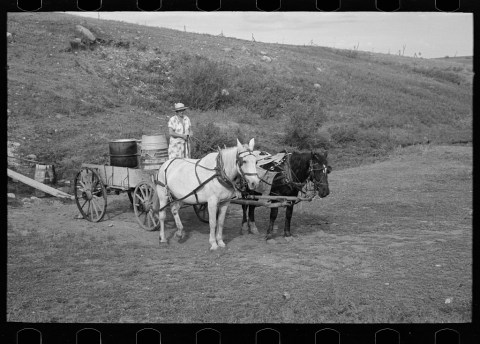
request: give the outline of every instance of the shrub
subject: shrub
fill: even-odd
[[[387,132],[375,129],[362,129],[354,125],[346,125],[344,124],[329,128],[329,132],[331,136],[332,141],[343,147],[350,146],[355,146],[364,149],[381,149],[392,148],[395,144]]]
[[[288,114],[288,120],[285,126],[285,130],[284,143],[288,145],[302,149],[311,149],[316,146],[318,139],[317,130],[326,120],[326,115],[323,109],[323,105],[321,102],[309,103],[295,101],[289,103],[286,107]]]
[[[195,131],[195,139],[191,139],[192,158],[200,158],[204,156],[209,153],[216,151],[218,147],[223,148],[225,144],[228,146],[232,144],[228,134],[216,126],[212,120],[197,124]]]
[[[414,72],[419,73],[425,76],[433,78],[441,81],[445,81],[457,84],[461,84],[462,82],[462,77],[456,73],[448,70],[443,70],[439,68],[434,67],[432,68],[418,67],[414,67],[413,70]]]
[[[246,108],[250,111],[258,114],[265,118],[270,118],[274,117],[283,111],[285,104],[295,98],[295,94],[292,90],[288,83],[273,77],[266,77],[268,71],[256,66],[248,66],[241,70],[237,70],[232,78],[234,80],[233,87],[232,101]]]
[[[343,125],[334,126],[328,129],[331,136],[332,141],[337,144],[342,145],[342,146],[357,141],[358,130],[357,126],[341,124]]]
[[[173,73],[173,82],[174,90],[173,95],[187,104],[191,107],[203,110],[214,109],[220,108],[221,104],[227,101],[229,97],[222,94],[222,89],[228,89],[229,71],[225,64],[209,60],[205,58],[197,56],[192,57],[184,56],[180,58],[180,62],[175,65]]]

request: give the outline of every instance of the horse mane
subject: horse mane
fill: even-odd
[[[233,172],[236,172],[236,162],[237,152],[237,148],[236,146],[234,147],[228,147],[220,150],[219,154],[221,154],[222,159],[224,166],[225,173],[228,175]]]
[[[291,152],[289,163],[290,163],[290,167],[293,173],[300,183],[307,179],[309,171],[309,164],[312,157],[311,153]]]

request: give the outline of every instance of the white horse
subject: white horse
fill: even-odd
[[[200,159],[193,159],[177,158],[167,160],[160,168],[157,179],[156,185],[160,208],[159,214],[160,226],[160,233],[159,238],[161,243],[167,242],[164,232],[164,223],[166,216],[165,208],[169,204],[177,227],[176,235],[182,238],[184,237],[183,226],[178,213],[183,203],[190,204],[199,204],[208,203],[210,234],[209,238],[210,250],[215,250],[219,247],[225,247],[222,234],[226,212],[232,198],[236,194],[235,179],[241,177],[245,179],[251,189],[255,188],[260,181],[256,171],[256,158],[253,153],[254,147],[254,139],[251,139],[248,145],[243,145],[237,140],[237,146],[219,150],[219,152],[211,153]]]

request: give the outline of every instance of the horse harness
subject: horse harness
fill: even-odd
[[[314,189],[318,189],[322,185],[328,185],[324,182],[322,180],[318,181],[315,177],[315,171],[323,171],[324,175],[326,176],[328,172],[327,166],[323,163],[323,168],[317,168],[320,164],[314,162],[313,157],[309,160],[308,176],[306,180],[302,182],[299,181],[297,177],[294,173],[291,167],[290,163],[290,159],[291,153],[287,152],[282,160],[274,163],[268,170],[273,171],[277,168],[281,174],[280,173],[279,177],[284,179],[284,183],[281,185],[288,185],[291,189],[295,189],[302,192],[303,187],[310,181],[314,183]],[[260,180],[269,185],[273,184],[262,179]],[[277,179],[277,176],[273,180]]]
[[[203,158],[198,160],[195,164],[195,175],[200,185],[183,197],[179,199],[175,199],[171,194],[168,188],[167,177],[167,170],[176,159],[185,160],[182,158],[175,158],[171,160],[169,164],[165,169],[165,184],[158,180],[153,181],[155,184],[166,188],[170,201],[163,207],[159,209],[162,210],[175,201],[182,201],[194,194],[198,205],[199,203],[197,192],[213,179],[217,178],[220,184],[226,188],[231,188],[238,190],[237,184],[227,176],[224,169],[224,163],[221,157],[220,149],[216,159],[216,166],[212,169],[198,164]],[[244,173],[241,167],[244,162],[244,156],[253,155],[252,151],[248,150],[240,153],[237,152],[236,160],[236,164],[240,173],[242,180],[247,176],[252,175],[256,175],[256,173]],[[214,171],[215,173],[204,181],[202,182],[199,177],[197,171],[198,166],[210,171]],[[247,154],[242,156],[245,152]]]

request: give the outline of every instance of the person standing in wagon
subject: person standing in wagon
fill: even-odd
[[[176,158],[191,158],[191,153],[190,148],[189,139],[193,134],[191,126],[191,122],[189,118],[186,114],[188,107],[186,107],[181,103],[175,103],[174,109],[176,113],[170,119],[168,123],[169,133],[170,138],[168,151],[169,159]]]

